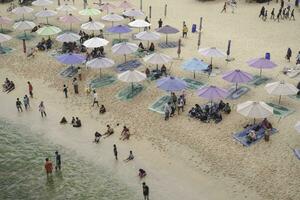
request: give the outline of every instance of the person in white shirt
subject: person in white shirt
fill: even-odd
[[[165,116],[165,120],[168,120],[170,116],[171,110],[171,102],[169,102],[165,104],[164,108]]]
[[[184,100],[182,96],[180,96],[180,97],[177,102],[178,102],[177,108],[178,110],[178,116],[179,114],[180,108],[183,113],[184,111]]]
[[[93,90],[93,102],[92,106],[94,106],[96,103],[99,108],[98,96],[95,90]]]

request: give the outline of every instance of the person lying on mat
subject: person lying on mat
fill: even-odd
[[[261,124],[262,128],[266,129],[264,130],[269,130],[273,128],[271,123],[266,119],[268,118],[264,118],[264,119]]]
[[[223,107],[223,111],[227,114],[230,114],[231,110],[229,103],[226,103],[224,109]]]
[[[257,136],[255,130],[251,130],[247,136],[247,142],[250,143],[256,140],[257,138]]]

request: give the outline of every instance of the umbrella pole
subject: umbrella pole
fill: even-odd
[[[102,75],[101,72],[101,67],[100,69],[100,79]]]
[[[1,23],[1,31],[3,34],[3,27]]]
[[[119,32],[119,39],[121,39],[121,34]]]
[[[212,64],[212,56],[211,58],[211,66]]]
[[[237,91],[238,87],[238,83],[236,83],[236,87],[235,91]]]
[[[279,97],[279,105],[281,101],[281,94]]]
[[[126,64],[126,54],[124,54],[125,62]]]
[[[112,28],[114,24],[114,23],[112,20]]]
[[[70,31],[72,31],[72,23],[70,23]]]
[[[48,17],[46,17],[47,26],[49,24],[48,21]]]
[[[156,69],[158,72],[158,64],[156,64]]]
[[[260,78],[262,74],[262,68],[260,68]]]
[[[168,42],[168,34],[166,34],[166,45]]]
[[[131,84],[132,94],[134,89],[133,81]]]
[[[194,71],[194,80],[195,78],[195,69]]]

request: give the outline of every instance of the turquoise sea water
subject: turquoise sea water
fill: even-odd
[[[49,199],[61,200],[66,199],[70,199],[74,200],[80,199],[84,200],[89,199],[112,200],[131,200],[140,199],[139,193],[130,188],[124,183],[119,180],[110,172],[105,169],[88,162],[75,154],[69,150],[53,144],[40,137],[36,134],[30,132],[29,128],[6,121],[0,118],[0,199],[5,200],[9,199],[16,200],[36,199],[40,200]],[[44,161],[47,156],[54,162],[54,152],[58,149],[62,157],[62,171],[53,173],[51,177],[47,178],[44,169]]]

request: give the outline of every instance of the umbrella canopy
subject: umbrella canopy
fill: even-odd
[[[10,18],[4,16],[0,16],[0,23],[1,25],[5,24],[9,24],[13,22],[12,21]]]
[[[114,22],[119,21],[121,21],[125,18],[120,15],[112,13],[109,14],[102,17],[102,20]]]
[[[8,35],[0,33],[0,43],[7,41],[11,39],[12,39],[12,37]]]
[[[100,11],[94,8],[87,8],[85,9],[84,9],[80,11],[79,12],[80,15],[87,16],[92,16],[99,15],[102,13]]]
[[[159,40],[160,38],[160,34],[156,33],[157,32],[143,31],[145,32],[141,32],[137,34],[136,33],[136,38],[141,39],[139,40],[152,41]]]
[[[182,66],[184,70],[191,71],[199,71],[197,72],[205,70],[208,68],[208,64],[196,58],[192,58],[192,59],[185,61]]]
[[[98,47],[105,46],[110,42],[106,40],[98,37],[93,37],[93,38],[86,40],[83,44],[85,47],[90,48],[96,48]]]
[[[68,4],[64,4],[66,5],[62,5],[57,8],[58,11],[69,12],[75,11],[76,9],[77,8],[73,6]]]
[[[260,74],[261,76],[262,69],[271,69],[277,66],[277,65],[268,59],[262,58],[255,58],[257,59],[252,59],[248,61],[247,60],[247,64],[251,67],[260,69]]]
[[[122,8],[123,10],[127,10],[133,7],[134,6],[130,3],[126,1],[125,1],[121,2],[121,4],[119,6],[119,8]]]
[[[36,26],[34,22],[22,20],[23,21],[16,22],[13,26],[14,29],[26,31],[24,30],[30,30],[34,28]]]
[[[119,34],[123,33],[127,33],[132,31],[128,26],[124,25],[116,25],[118,26],[114,26],[107,29],[108,32],[115,33],[119,33]]]
[[[37,30],[37,34],[45,36],[49,36],[52,35],[57,34],[62,31],[61,30],[61,29],[55,26],[47,26],[40,28]]]
[[[236,85],[236,91],[237,89],[238,83],[243,83],[251,81],[253,78],[254,77],[250,74],[246,72],[244,72],[238,69],[235,70],[231,71],[230,71],[224,74],[222,78],[227,81],[233,83],[237,84]]]
[[[54,10],[50,10],[44,9],[46,10],[42,10],[36,13],[35,16],[38,17],[46,18],[47,17],[52,17],[58,14],[56,13],[58,12],[52,11]]]
[[[141,28],[147,27],[151,26],[151,24],[143,20],[138,19],[136,20],[135,20],[129,23],[128,25],[132,27]]]
[[[25,6],[21,6],[21,7],[14,8],[12,11],[12,13],[16,14],[17,15],[22,15],[30,13],[34,10],[33,9],[29,7]]]
[[[260,102],[252,101],[247,101],[243,103],[237,105],[237,112],[243,115],[244,116],[252,118],[265,118],[272,115],[273,113],[273,108],[266,104],[266,103],[259,101]]]
[[[202,54],[204,56],[211,57],[211,66],[212,64],[212,58],[215,57],[224,57],[227,55],[222,51],[220,50],[215,47],[212,47],[208,48],[201,48],[198,50],[200,54]]]
[[[78,64],[82,63],[86,60],[85,56],[83,56],[79,54],[75,54],[69,53],[71,54],[63,54],[56,57],[56,59],[60,62],[64,64],[68,64],[72,65],[73,64]]]
[[[66,15],[59,18],[60,21],[64,23],[70,24],[75,23],[79,23],[82,21],[77,17],[76,17],[71,14],[67,15]]]
[[[81,25],[81,29],[95,31],[99,30],[104,28],[105,25],[99,22],[93,21],[89,22],[88,22]]]
[[[165,34],[175,34],[179,32],[179,30],[175,28],[168,25],[165,25],[160,28],[157,28],[156,31],[157,32]]]
[[[170,92],[179,91],[185,89],[187,87],[187,83],[181,79],[174,77],[164,77],[156,81],[157,84],[157,87],[165,91]]]
[[[62,34],[57,36],[56,39],[57,41],[62,42],[75,42],[79,40],[80,39],[80,35],[79,35],[75,33],[70,32],[66,32]]]
[[[147,78],[145,73],[140,72],[136,70],[128,70],[120,74],[118,74],[118,79],[125,82],[130,82],[130,83],[143,81],[144,80]]]
[[[298,90],[294,85],[289,83],[285,83],[284,81],[277,81],[279,82],[268,83],[265,87],[266,90],[269,94],[274,95],[278,95],[279,97],[279,102],[280,104],[281,96],[284,95],[293,95],[297,94]]]
[[[151,64],[165,64],[172,61],[172,57],[169,56],[164,54],[158,53],[154,53],[149,55],[145,57],[144,56],[144,61]]]
[[[143,12],[139,10],[132,9],[124,12],[123,11],[123,15],[130,17],[135,17],[144,16],[144,13]]]
[[[114,44],[116,45],[112,46],[112,51],[114,54],[118,54],[123,55],[130,54],[136,51],[137,51],[138,47],[137,45],[133,43],[123,42],[122,43]]]
[[[96,69],[108,68],[112,67],[115,63],[113,60],[106,58],[98,57],[100,58],[95,58],[91,60],[86,63],[86,66],[91,68]]]
[[[54,1],[46,0],[36,0],[32,2],[32,5],[39,6],[47,6],[52,4],[53,2]]]
[[[295,125],[294,127],[297,132],[300,133],[300,121],[298,121]]]
[[[101,10],[103,10],[107,12],[108,12],[116,8],[116,6],[112,4],[107,2],[108,3],[103,3],[103,4],[99,6]]]
[[[216,87],[217,86],[206,86],[201,88],[197,91],[197,95],[201,97],[209,100],[212,101],[214,100],[226,98],[228,95],[228,91],[224,89]]]

